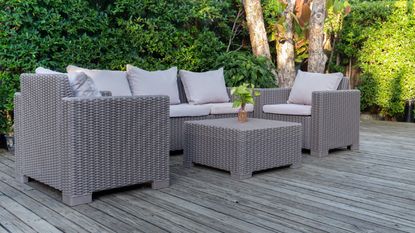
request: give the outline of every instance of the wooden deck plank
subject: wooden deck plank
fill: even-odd
[[[0,222],[0,233],[10,233],[7,229],[2,226]]]
[[[31,210],[34,213],[40,217],[46,220],[51,224],[60,230],[64,232],[78,232],[80,233],[85,232],[89,232],[83,228],[79,226],[75,223],[56,212],[48,208],[44,203],[40,203],[36,201],[27,195],[8,185],[0,180],[0,189],[6,195],[26,208]]]
[[[196,169],[189,171],[188,175],[182,178],[189,182],[192,180],[197,183],[203,181],[207,187],[216,190],[223,190],[223,196],[227,193],[232,193],[238,202],[244,205],[246,201],[261,203],[264,211],[271,207],[269,211],[274,212],[280,210],[309,219],[318,221],[322,224],[326,224],[354,232],[359,231],[367,226],[371,229],[375,229],[379,232],[399,232],[391,230],[396,226],[392,223],[387,223],[383,220],[362,214],[354,212],[348,209],[343,209],[338,206],[328,205],[327,201],[323,200],[319,200],[316,197],[305,194],[300,194],[282,189],[283,187],[279,186],[275,187],[271,186],[261,187],[267,184],[258,183],[258,179],[253,186],[248,186],[242,182],[234,182],[230,181],[225,178],[227,174],[218,172],[206,174],[206,172],[200,171],[203,168]],[[321,212],[325,212],[327,214],[320,215]],[[299,217],[298,221],[303,223]],[[341,221],[348,221],[342,224]],[[354,218],[359,215],[359,218]]]
[[[42,218],[37,215],[30,210],[21,205],[7,196],[5,195],[0,195],[0,206],[10,212],[22,221],[23,221],[37,232],[41,232],[60,233],[62,232]]]
[[[98,233],[103,232],[113,232],[113,231],[101,224],[95,221],[95,219],[87,217],[87,216],[64,204],[58,199],[51,197],[50,193],[55,192],[55,190],[42,188],[41,191],[34,189],[30,186],[18,183],[16,181],[13,177],[9,176],[12,174],[5,174],[1,172],[2,168],[0,163],[0,180],[1,180],[17,189],[26,195],[31,197],[35,201],[45,206],[62,215],[61,218],[65,218],[74,222],[79,225],[83,228],[90,232]]]
[[[269,211],[266,210],[267,205],[263,205],[259,203],[250,200],[250,198],[245,198],[242,202],[239,197],[233,194],[232,191],[227,190],[223,191],[211,186],[203,185],[197,182],[192,182],[192,180],[185,180],[180,183],[180,190],[178,187],[176,191],[181,191],[188,190],[188,194],[187,198],[192,199],[196,202],[201,203],[201,199],[204,198],[208,200],[202,204],[212,206],[211,203],[223,205],[226,208],[234,207],[235,210],[228,213],[231,215],[238,215],[239,212],[249,213],[258,217],[263,221],[269,221],[274,224],[276,223],[280,225],[277,229],[280,229],[284,232],[288,232],[294,230],[304,232],[310,232],[333,231],[335,228],[337,232],[343,232],[337,228],[331,227],[323,223],[306,218],[299,215],[295,215],[285,210],[281,211],[282,208],[278,209],[275,208]],[[195,193],[200,193],[200,198],[192,197]],[[177,196],[185,197],[186,195],[180,194],[178,192]],[[249,218],[250,221],[258,221],[254,218]],[[271,224],[269,223],[261,223],[264,224]]]
[[[148,222],[142,219],[138,218],[133,215],[132,215],[120,208],[119,204],[117,202],[115,205],[111,205],[103,201],[98,199],[89,205],[106,213],[111,216],[116,220],[120,222],[128,225],[136,229],[129,231],[130,232],[138,231],[141,232],[167,232],[159,227]]]
[[[214,228],[210,228],[202,224],[195,222],[191,219],[184,217],[176,212],[171,211],[169,208],[164,208],[157,204],[157,205],[132,195],[120,195],[116,194],[112,198],[108,198],[104,201],[113,205],[118,205],[125,211],[132,215],[142,219],[150,223],[158,226],[165,231],[170,232],[217,232]],[[153,199],[152,199],[152,201],[158,201]]]
[[[256,174],[251,179],[240,181],[230,179],[229,173],[198,166],[191,169],[182,169],[182,155],[171,156],[171,188],[156,190],[145,187],[99,194],[92,203],[71,208],[63,204],[59,192],[37,182],[32,182],[27,185],[16,182],[14,178],[15,157],[0,149],[0,232],[170,232],[291,232],[305,232],[309,233],[326,232],[382,232],[386,233],[403,232],[415,232],[415,124],[410,124],[374,121],[362,121],[360,151],[335,150],[326,158],[314,158],[305,153],[303,167],[298,169],[276,169]]]
[[[239,219],[244,220],[252,224],[271,229],[277,229],[282,232],[292,232],[296,231],[303,232],[322,232],[319,229],[297,225],[290,223],[290,220],[285,218],[280,220],[277,215],[272,215],[262,211],[240,205],[233,201],[226,200],[219,196],[206,192],[202,192],[191,187],[182,187],[180,188],[174,188],[167,190],[163,190],[165,193],[191,202],[219,212],[223,214],[229,215]]]
[[[9,232],[18,233],[36,233],[36,231],[30,227],[21,220],[11,213],[1,206],[0,207],[0,225]]]

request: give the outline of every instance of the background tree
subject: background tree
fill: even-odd
[[[286,7],[283,13],[282,22],[283,20],[283,27],[279,27],[279,34],[277,41],[276,47],[277,59],[277,68],[279,83],[279,87],[291,87],[295,79],[295,67],[294,56],[293,19],[293,15],[295,3],[295,0],[286,0]]]
[[[243,0],[243,2],[250,38],[251,45],[254,56],[264,56],[271,59],[270,49],[269,47],[267,35],[265,28],[262,9],[260,0]]]
[[[323,48],[324,44],[324,26],[326,11],[326,0],[313,0],[312,5],[311,16],[310,20],[309,45],[308,72],[324,73],[325,69],[325,65],[327,61],[327,57],[324,52]]]

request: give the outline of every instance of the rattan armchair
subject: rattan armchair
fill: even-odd
[[[85,98],[73,96],[68,80],[67,75],[47,75],[21,74],[21,93],[17,93],[15,97],[16,139],[16,165],[17,179],[25,183],[31,178],[62,191],[63,202],[71,206],[91,202],[93,192],[142,183],[150,182],[155,189],[169,186],[169,100],[167,96],[101,97]]]
[[[302,148],[310,150],[311,154],[320,157],[327,155],[329,150],[337,148],[346,147],[350,149],[359,149],[359,143],[360,109],[360,91],[356,90],[349,90],[349,79],[343,78],[339,86],[338,90],[332,91],[323,91],[313,92],[312,97],[312,108],[310,116],[294,115],[286,115],[270,113],[264,113],[262,109],[264,105],[275,104],[286,104],[289,97],[291,88],[278,88],[258,89],[261,94],[257,103],[258,106],[261,110],[255,112],[256,117],[266,119],[277,120],[302,123],[303,129],[303,141]]]

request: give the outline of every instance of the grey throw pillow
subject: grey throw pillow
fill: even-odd
[[[77,72],[79,71],[74,72],[64,73],[54,71],[46,68],[41,67],[37,67],[35,71],[36,74],[63,74],[68,76],[69,83],[76,97],[98,97],[102,96],[101,92],[98,90],[93,80],[83,72]]]
[[[69,82],[74,93],[76,97],[100,97],[102,96],[99,90],[97,89],[93,80],[83,72],[72,72],[68,73],[69,78]]]

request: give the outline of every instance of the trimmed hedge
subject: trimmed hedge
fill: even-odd
[[[12,101],[14,92],[19,89],[18,80],[19,75],[24,72],[33,72],[36,67],[41,66],[62,72],[69,63],[89,68],[112,69],[125,69],[125,64],[133,64],[148,70],[163,69],[173,66],[194,71],[204,71],[214,68],[217,64],[217,60],[225,51],[232,32],[232,26],[240,6],[235,0],[203,0],[199,1],[177,0],[102,0],[98,1],[84,0],[50,0],[46,1],[36,0],[0,0],[0,79],[3,83],[0,88],[0,112],[5,110],[9,111],[13,109]],[[246,31],[236,37],[230,50],[239,48]],[[7,127],[4,118],[0,116],[0,133],[6,131]],[[252,63],[267,68],[266,63]],[[243,47],[242,50],[250,51],[250,47]],[[248,52],[247,59],[252,59],[252,55]]]
[[[414,99],[415,97],[415,13],[413,9],[414,3],[403,1],[397,1],[392,3],[394,9],[391,15],[378,27],[372,28],[367,39],[358,54],[359,64],[362,70],[361,83],[358,88],[363,92],[362,101],[362,108],[379,107],[382,115],[388,118],[400,118],[404,112],[405,100]]]
[[[399,119],[404,112],[405,100],[415,98],[415,61],[415,33],[414,26],[415,14],[413,9],[414,5],[414,1],[396,1],[392,0],[374,1],[350,0],[352,7],[352,11],[345,19],[339,43],[336,46],[336,52],[340,57],[340,65],[330,64],[330,67],[334,70],[344,72],[344,67],[348,65],[350,59],[360,71],[360,81],[357,87],[362,93],[361,106],[363,111],[368,111],[379,113],[387,118]]]

